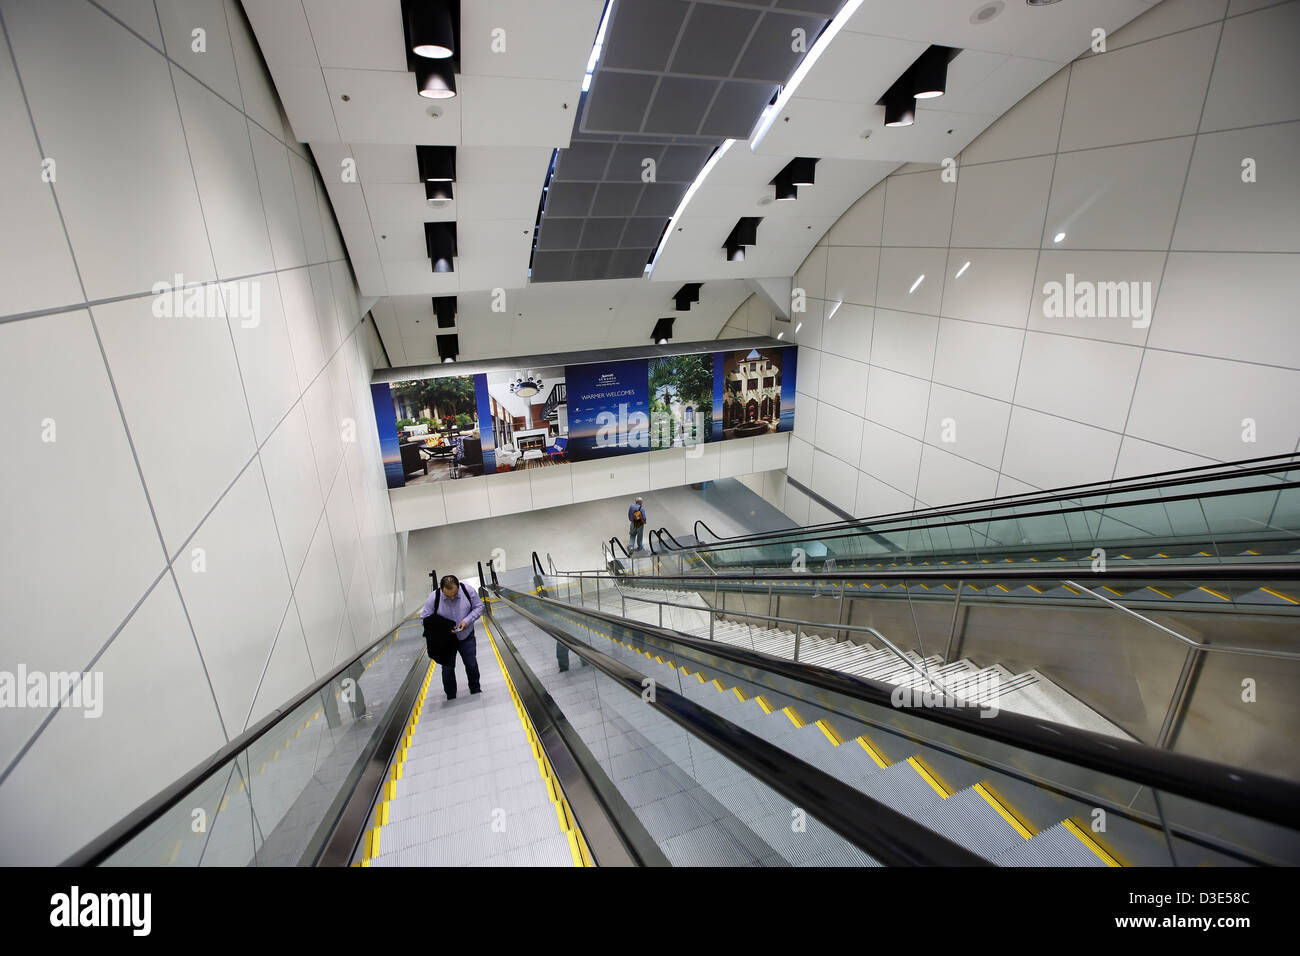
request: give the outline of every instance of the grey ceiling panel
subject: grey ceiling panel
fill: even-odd
[[[553,179],[560,181],[601,181],[613,147],[608,143],[574,142],[570,148],[560,149],[558,163]]]
[[[571,278],[575,280],[593,280],[607,278],[612,253],[607,250],[579,253],[575,253]]]
[[[646,185],[640,203],[636,208],[635,215],[641,217],[657,216],[670,217],[675,211],[689,186],[687,184],[657,183]]]
[[[644,187],[640,184],[604,183],[599,186],[593,206],[591,215],[598,217],[617,217],[628,218],[634,215],[637,203]]]
[[[644,246],[652,249],[658,242],[666,224],[666,217],[656,216],[655,217],[635,218],[628,220],[626,229],[622,238],[623,244],[629,247],[637,247]]]
[[[723,138],[744,139],[748,137],[763,108],[771,99],[776,90],[775,85],[729,81],[723,87],[714,101],[700,132]]]
[[[601,71],[587,95],[585,118],[586,128],[593,131],[633,132],[640,128],[640,120],[649,104],[658,79],[656,75],[629,74],[606,71]]]
[[[724,77],[729,75],[749,36],[761,15],[753,10],[740,7],[728,7],[696,3],[682,30],[669,72],[677,74]]]
[[[540,250],[570,250],[577,249],[585,219],[580,218],[566,219],[548,215],[543,218],[537,246]]]
[[[668,149],[658,163],[657,182],[683,182],[688,184],[693,182],[713,151],[713,146],[673,146]]]
[[[579,248],[584,250],[605,249],[615,249],[619,247],[619,241],[624,229],[627,219],[606,219],[594,218],[587,220]]]
[[[793,49],[792,31],[798,27],[805,31],[807,48],[811,48],[826,21],[821,18],[773,12],[764,17],[757,33],[750,41],[733,74],[737,78],[762,80],[784,85],[805,54]]]
[[[660,145],[659,144],[620,144],[614,147],[613,156],[605,180],[611,182],[634,182],[639,183],[643,181],[644,159],[649,158],[655,161],[655,178],[659,181],[664,180],[664,170],[663,155],[666,148]]]
[[[828,20],[833,18],[848,0],[774,0],[773,4],[774,8],[791,12],[806,13],[816,15]]]
[[[544,212],[544,217],[554,216],[563,217],[584,217],[588,215],[597,186],[593,183],[553,183],[548,189]]]
[[[779,84],[786,82],[805,52],[792,49],[792,30],[804,29],[809,47],[846,0],[615,0],[601,56],[589,90],[578,102],[570,148],[562,149],[547,195],[533,261],[532,281],[543,282],[640,277],[686,191],[723,138],[746,138]],[[646,158],[655,160],[653,182],[643,181]]]
[[[574,253],[569,251],[559,252],[546,252],[538,250],[534,253],[532,263],[532,281],[561,281],[570,277],[572,269]]]
[[[613,254],[607,274],[609,278],[637,278],[644,275],[645,267],[653,250],[653,246],[642,249],[622,249]]]
[[[718,87],[717,81],[670,76],[663,76],[644,124],[645,132],[669,134],[680,133],[695,134],[702,122]]]
[[[666,67],[681,27],[690,9],[690,4],[679,0],[616,0],[601,57],[601,66],[619,69],[661,71]]]

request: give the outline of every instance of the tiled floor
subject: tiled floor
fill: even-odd
[[[406,598],[408,611],[417,608],[431,589],[428,573],[432,569],[469,580],[477,579],[477,561],[486,565],[497,548],[504,552],[503,565],[507,568],[528,568],[533,550],[538,552],[544,564],[548,552],[559,569],[591,569],[600,566],[601,544],[614,534],[626,541],[628,508],[634,496],[623,499],[608,499],[410,532],[408,541]],[[737,479],[722,479],[697,490],[687,486],[644,493],[648,522],[646,533],[664,526],[673,534],[690,533],[696,520],[701,518],[719,535],[794,527],[793,522]]]

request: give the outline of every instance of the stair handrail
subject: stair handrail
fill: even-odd
[[[741,583],[762,581],[770,584],[773,579],[784,581],[915,580],[963,581],[980,580],[998,581],[1019,578],[1056,581],[1071,584],[1058,570],[1050,568],[1014,568],[1005,570],[969,568],[961,571],[875,572],[794,572],[743,575],[714,573],[709,576],[688,574],[655,574],[635,575],[632,580],[643,582],[661,581],[676,582],[699,581],[711,587],[722,582]],[[1174,580],[1188,576],[1221,580],[1300,580],[1300,565],[1251,565],[1204,566],[1200,565],[1151,568],[1112,568],[1094,573],[1098,580]],[[1159,630],[1198,650],[1210,652],[1235,653],[1284,660],[1300,660],[1300,652],[1219,644],[1200,643],[1142,617]],[[771,615],[754,615],[758,618],[839,630],[858,629],[857,625],[835,624],[775,618]],[[564,572],[573,577],[604,577],[619,587],[617,579],[594,571]],[[1077,584],[1072,584],[1108,604],[1115,603]],[[1115,605],[1138,617],[1142,616],[1120,605]]]
[[[699,518],[692,529],[698,544],[685,546],[686,550],[704,547],[724,546],[769,538],[781,538],[807,531],[815,534],[857,528],[869,528],[879,524],[893,524],[912,516],[925,520],[987,509],[999,509],[1019,505],[1048,503],[1083,496],[1069,493],[1080,489],[1097,488],[1089,494],[1121,493],[1232,478],[1250,477],[1278,472],[1278,468],[1262,465],[1230,471],[1228,465],[1217,464],[1134,477],[1117,482],[1098,482],[971,501],[804,526],[798,528],[746,533],[730,536],[719,535]],[[1294,453],[1246,460],[1232,464],[1243,466],[1283,459],[1291,459],[1300,468],[1300,456]],[[1122,505],[1155,503],[1179,499],[1158,498],[1132,502],[1114,502],[1086,507],[1114,507]],[[698,535],[701,526],[717,540],[706,544]],[[1155,482],[1146,479],[1178,475],[1186,476],[1172,481]],[[1286,487],[1275,485],[1248,489],[1254,491]],[[1187,472],[1218,470],[1202,475],[1191,475]],[[886,529],[891,531],[911,530],[905,527]]]
[[[1181,501],[1206,500],[1223,497],[1300,488],[1300,480],[1272,485],[1230,489],[1096,505],[1080,505],[1052,510],[1029,512],[1002,519],[994,517],[975,518],[926,524],[905,525],[878,532],[894,534],[940,529],[1000,520],[1021,520],[1040,517],[1055,517],[1082,512],[1160,504],[1165,505]],[[796,542],[821,534],[816,526],[763,533],[765,538],[755,537],[749,540],[732,540],[714,545],[686,546],[685,551],[707,550],[711,552],[721,552],[760,545],[765,541],[776,545],[784,541]],[[819,538],[824,542],[857,537],[864,529],[871,530],[871,526],[864,521],[858,524],[856,532],[847,524],[832,529],[835,533]],[[940,518],[960,512],[928,516]]]

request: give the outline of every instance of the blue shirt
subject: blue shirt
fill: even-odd
[[[642,512],[643,521],[648,521],[646,509],[643,504],[639,505],[634,503],[629,507],[628,514],[629,523],[635,523],[634,514],[638,509]]]
[[[434,604],[438,603],[437,613],[439,617],[458,623],[463,620],[467,621],[466,628],[457,635],[459,640],[464,640],[474,635],[473,623],[482,615],[484,607],[475,590],[465,585],[463,589],[458,589],[456,596],[450,599],[444,594],[440,594],[440,587],[429,594],[420,615],[421,619],[427,618],[434,613]]]

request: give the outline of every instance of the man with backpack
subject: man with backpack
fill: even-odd
[[[473,624],[483,613],[483,605],[474,589],[468,588],[453,575],[445,575],[440,582],[440,586],[429,595],[421,612],[421,619],[435,617],[443,619],[447,627],[458,640],[455,649],[444,661],[440,661],[445,694],[449,701],[456,697],[455,659],[458,652],[464,664],[471,695],[480,693],[480,675],[476,659],[476,639]],[[425,623],[426,636],[430,633],[430,622]]]
[[[642,497],[637,497],[634,502],[629,508],[628,516],[630,521],[628,551],[643,551],[643,534],[646,521],[646,514]],[[635,547],[632,546],[635,540]]]

